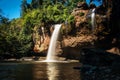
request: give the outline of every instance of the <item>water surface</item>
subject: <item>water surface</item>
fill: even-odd
[[[41,62],[38,63],[32,62],[33,63],[29,62],[24,62],[20,63],[16,62],[11,62],[13,63],[7,62],[9,63],[0,63],[0,80],[80,80],[80,74],[79,70],[76,70],[72,68],[80,65],[78,64],[80,63],[64,63],[58,62],[60,63],[54,62],[55,63],[49,62],[51,63]]]

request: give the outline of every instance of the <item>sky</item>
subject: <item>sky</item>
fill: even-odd
[[[21,1],[23,0],[0,0],[0,8],[2,12],[2,15],[10,19],[17,18],[21,17],[20,16],[20,12],[21,8],[20,9]],[[28,3],[32,2],[30,1],[32,0],[27,0]]]
[[[92,0],[91,4],[92,3],[96,5],[96,7],[97,7],[101,5],[102,5],[103,1],[104,0]],[[86,2],[89,6],[90,4],[89,5],[90,1],[90,0],[86,0]]]

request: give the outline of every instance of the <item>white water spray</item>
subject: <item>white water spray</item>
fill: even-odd
[[[93,10],[92,8],[91,19],[92,31],[95,29],[96,22],[95,24],[96,21],[95,18],[95,7]]]
[[[56,60],[55,59],[55,51],[57,40],[61,26],[61,24],[58,24],[54,26],[54,30],[52,35],[49,47],[46,60],[48,62]]]

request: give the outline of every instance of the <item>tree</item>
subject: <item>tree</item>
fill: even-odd
[[[28,5],[26,0],[22,0],[21,7],[21,16],[22,16],[26,15],[24,14],[27,13]]]
[[[43,4],[43,0],[32,0],[31,3],[31,8],[34,9],[40,8]]]

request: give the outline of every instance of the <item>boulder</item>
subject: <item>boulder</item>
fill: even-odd
[[[92,48],[86,48],[82,49],[83,50],[79,53],[81,54],[80,61],[82,64],[88,64],[86,65],[90,64],[88,65],[99,66],[111,66],[117,63],[120,63],[120,56],[119,55],[110,53],[100,49]]]

